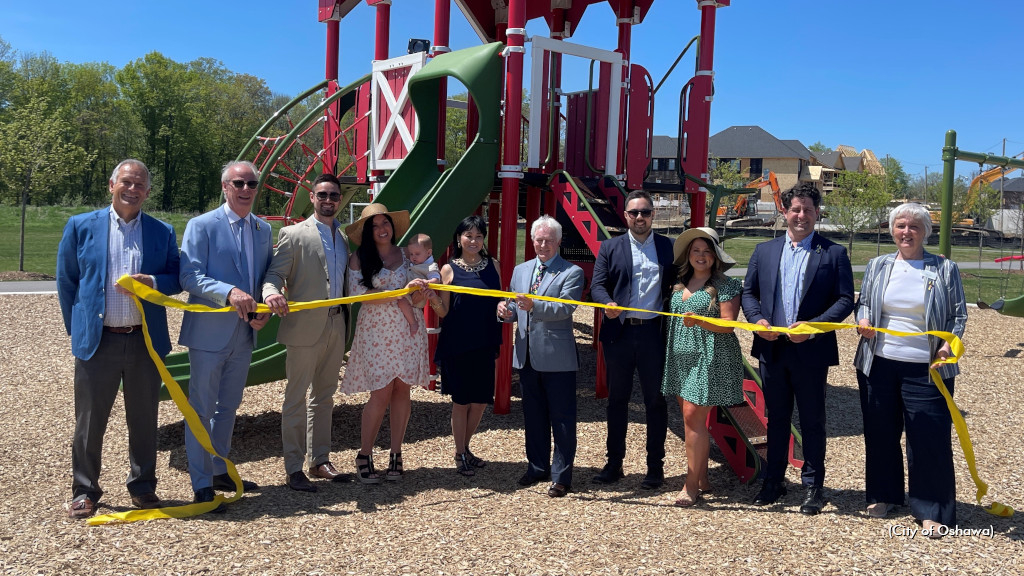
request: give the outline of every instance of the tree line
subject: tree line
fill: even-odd
[[[59,62],[49,53],[20,53],[0,37],[0,202],[7,204],[62,205],[96,205],[108,202],[107,181],[115,165],[130,156],[144,161],[154,174],[150,205],[161,210],[199,212],[220,201],[220,169],[226,161],[234,159],[251,136],[290,97],[272,93],[262,78],[230,71],[221,62],[206,57],[182,64],[154,51],[119,68],[104,62],[76,63]]]

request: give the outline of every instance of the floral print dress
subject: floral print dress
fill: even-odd
[[[355,332],[347,366],[339,389],[344,395],[381,389],[397,378],[411,386],[422,386],[428,384],[429,370],[427,351],[427,337],[422,315],[415,314],[419,326],[414,336],[410,336],[407,322],[396,301],[381,305],[363,304],[358,314]],[[373,277],[373,286],[383,290],[396,290],[406,286],[409,266],[403,252],[403,262],[397,269],[391,270],[385,267]],[[362,283],[362,271],[349,269],[348,274],[348,295],[352,296],[365,294],[368,290]]]

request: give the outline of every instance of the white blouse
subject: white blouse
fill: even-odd
[[[924,260],[909,260],[895,259],[883,299],[881,327],[897,331],[912,332],[920,332],[926,330],[925,314],[925,294],[927,281],[923,274],[924,268]],[[930,363],[929,339],[926,335],[910,337],[888,337],[884,334],[878,332],[875,354],[891,360],[919,363]]]

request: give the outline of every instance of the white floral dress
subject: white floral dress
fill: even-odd
[[[420,386],[428,384],[429,370],[427,351],[427,337],[422,315],[415,314],[419,326],[414,336],[410,335],[407,322],[396,302],[379,305],[365,304],[360,307],[353,341],[346,370],[339,389],[344,395],[381,389],[397,378],[411,386]],[[395,270],[383,269],[374,276],[373,286],[385,290],[393,290],[406,287],[409,264],[403,254],[403,263]],[[350,269],[348,275],[348,296],[365,294],[367,289],[362,283],[362,271]]]

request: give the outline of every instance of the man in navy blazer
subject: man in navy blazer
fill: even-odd
[[[787,235],[756,245],[748,266],[742,297],[742,307],[747,321],[764,326],[792,327],[805,322],[842,322],[852,311],[854,290],[851,264],[846,249],[813,232],[820,210],[821,194],[812,183],[802,183],[781,194],[787,223]],[[754,501],[755,506],[772,504],[786,493],[784,483],[794,399],[798,408],[805,460],[801,476],[806,492],[800,511],[809,515],[818,514],[826,502],[823,491],[826,438],[825,392],[829,366],[838,365],[837,339],[834,332],[816,335],[781,335],[775,332],[756,332],[751,353],[759,361],[768,419],[766,476],[761,490]]]
[[[640,488],[653,489],[661,486],[664,479],[665,440],[667,433],[667,403],[661,391],[664,356],[664,336],[661,316],[655,313],[664,310],[666,300],[676,279],[672,241],[652,231],[654,208],[650,195],[643,191],[633,191],[627,196],[624,214],[629,228],[628,233],[602,242],[594,267],[591,295],[595,302],[642,309],[649,312],[628,312],[607,309],[600,330],[600,339],[604,353],[609,393],[608,408],[607,463],[593,481],[604,484],[614,483],[624,476],[622,465],[625,455],[629,403],[633,388],[633,373],[638,373],[646,411],[647,427],[647,471]]]
[[[156,493],[156,446],[160,375],[148,353],[141,329],[142,317],[130,295],[114,283],[125,274],[169,296],[180,292],[178,247],[173,227],[140,211],[150,192],[150,173],[141,161],[130,159],[117,164],[108,183],[112,200],[111,207],[70,217],[58,247],[56,276],[58,295],[65,327],[71,336],[72,352],[75,358],[74,394],[76,419],[72,450],[73,498],[68,515],[73,518],[91,517],[103,492],[99,484],[103,435],[122,380],[129,441],[130,470],[126,484],[134,505],[142,509],[161,506]],[[164,307],[143,302],[149,336],[156,352],[163,358],[171,349]]]
[[[235,312],[217,313],[185,312],[178,342],[189,348],[190,369],[189,401],[210,436],[213,447],[219,456],[228,457],[236,412],[241,402],[258,330],[264,326],[270,315],[266,313],[255,314],[257,302],[272,255],[271,228],[267,222],[250,213],[256,194],[258,169],[250,162],[230,162],[223,168],[221,182],[226,203],[189,221],[182,240],[180,281],[182,288],[190,294],[189,302],[217,308],[231,305]],[[185,442],[190,475],[196,503],[214,500],[214,490],[234,491],[235,487],[221,458],[212,458],[186,426]],[[243,488],[250,491],[258,487],[255,483],[243,480]]]
[[[543,214],[531,225],[531,237],[537,257],[519,265],[514,270],[508,291],[518,293],[514,302],[500,301],[497,308],[498,319],[508,322],[517,321],[512,365],[519,370],[524,414],[525,446],[529,469],[517,482],[523,487],[550,478],[549,497],[564,497],[571,488],[573,466],[577,444],[576,377],[578,362],[573,323],[574,304],[547,302],[529,298],[533,294],[577,301],[581,298],[584,284],[584,273],[581,268],[566,261],[558,254],[563,228],[554,218]],[[554,439],[554,459],[551,459],[552,434]]]

